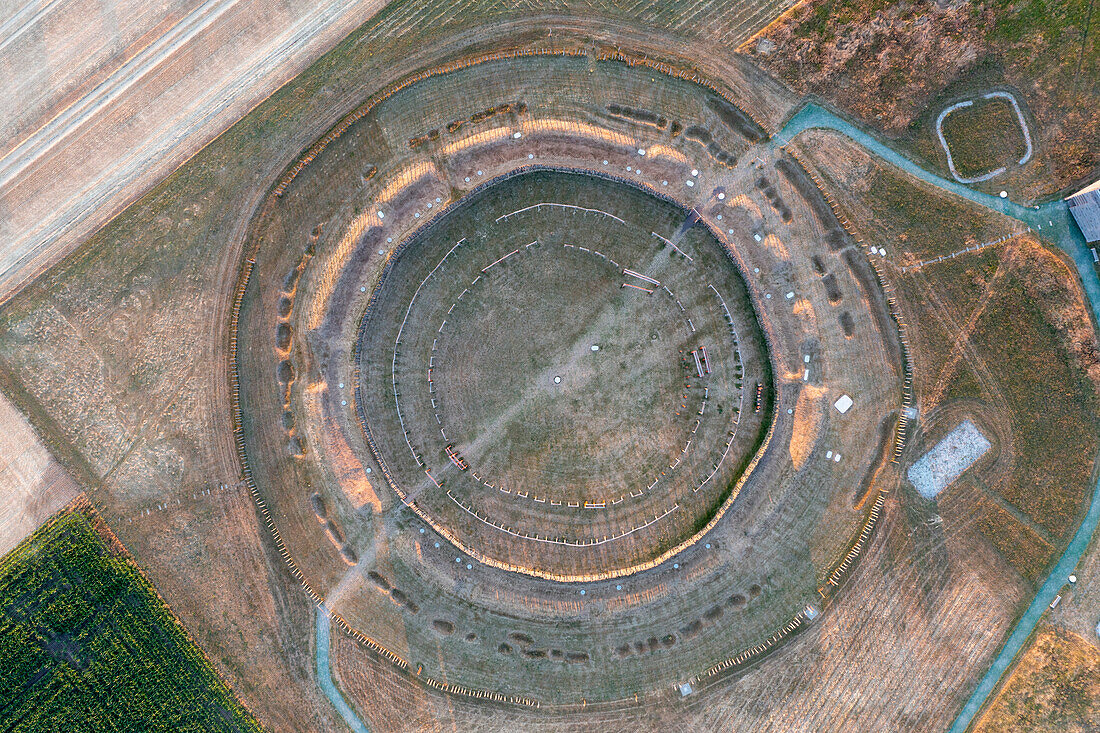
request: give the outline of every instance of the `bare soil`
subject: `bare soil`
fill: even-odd
[[[81,491],[80,486],[52,456],[25,418],[8,399],[0,396],[0,502],[0,554],[6,554],[41,524],[74,499]]]

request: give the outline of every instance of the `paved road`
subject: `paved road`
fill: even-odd
[[[369,733],[368,729],[341,694],[332,679],[329,661],[331,617],[327,608],[323,605],[315,607],[316,621],[316,658],[318,682],[321,688],[348,725],[356,733]]]
[[[776,136],[777,144],[785,144],[800,132],[811,128],[828,129],[844,134],[873,154],[921,180],[987,208],[1016,219],[1061,248],[1073,261],[1094,317],[1100,323],[1100,284],[1088,246],[1068,211],[1065,201],[1056,201],[1036,207],[1026,207],[1006,199],[982,193],[927,171],[869,134],[818,105],[809,104],[797,113]],[[948,733],[964,733],[1032,632],[1046,609],[1060,591],[1079,562],[1100,520],[1100,480],[1093,491],[1088,512],[1067,548],[964,707]]]

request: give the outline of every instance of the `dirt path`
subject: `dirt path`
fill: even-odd
[[[993,297],[996,285],[1006,271],[1006,262],[1002,260],[988,282],[979,302],[959,331],[954,331],[957,335],[951,350],[937,377],[935,384],[929,396],[922,398],[923,407],[927,411],[931,411],[940,403],[945,389],[958,368],[959,362],[966,356],[970,362],[976,357],[976,352],[971,348],[970,337]],[[953,319],[949,325],[946,321],[945,311],[941,311],[941,321],[945,326],[957,326]],[[921,285],[927,290],[931,290],[931,286]],[[946,307],[941,301],[937,301],[938,305]]]

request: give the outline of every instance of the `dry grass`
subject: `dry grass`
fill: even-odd
[[[1029,581],[1037,585],[1043,580],[1045,571],[1053,558],[1054,547],[1033,530],[1016,519],[1009,511],[986,498],[976,498],[975,506],[971,510],[976,512],[976,524],[982,533],[999,553]]]
[[[1077,635],[1043,624],[1023,651],[1014,668],[975,726],[975,733],[1083,733],[1100,729],[1100,652],[1095,645]]]
[[[1001,456],[993,473],[985,477],[989,486],[1061,546],[1076,528],[1091,480],[1100,427],[1096,417],[1098,384],[1097,345],[1075,276],[1063,260],[1030,236],[930,265],[912,268],[914,259],[897,249],[912,250],[917,231],[933,245],[920,252],[920,257],[957,250],[961,244],[942,245],[955,222],[1004,221],[946,195],[934,194],[871,161],[865,171],[874,181],[888,177],[895,185],[841,188],[847,174],[826,151],[839,147],[851,161],[851,145],[833,136],[817,135],[804,142],[809,157],[831,184],[841,206],[858,224],[867,244],[887,247],[891,277],[897,286],[912,342],[918,405],[926,414],[924,430],[938,429],[936,407],[969,404],[988,406],[992,429],[1002,435]],[[1028,578],[1038,579],[1054,553],[1041,549],[1044,540],[999,509],[982,513],[982,527],[996,547]],[[814,152],[810,141],[824,142],[827,146]]]
[[[951,152],[956,169],[964,177],[979,176],[1002,166],[1008,167],[1016,165],[1026,152],[1026,142],[1014,109],[1005,99],[978,100],[971,106],[952,111],[943,121],[942,132]]]
[[[886,247],[889,261],[899,266],[909,265],[997,239],[1021,228],[1014,220],[999,214],[975,207],[878,161],[856,144],[838,133],[814,130],[801,134],[795,144],[800,152],[814,162],[819,174],[843,202],[845,210],[867,240]]]
[[[183,172],[170,178],[93,237],[87,246],[5,306],[0,327],[6,387],[70,468],[89,479],[94,500],[147,568],[148,572],[233,686],[254,705],[260,718],[277,729],[329,728],[333,714],[311,680],[309,608],[259,526],[252,501],[240,491],[228,426],[223,344],[226,309],[239,252],[231,244],[240,241],[252,211],[271,179],[336,116],[403,74],[494,45],[526,44],[545,36],[545,17],[531,15],[530,8],[498,7],[486,28],[485,7],[445,3],[408,3],[391,9],[340,46],[190,161]],[[722,57],[715,63],[730,70],[724,75],[763,99],[785,98],[775,84],[749,87],[750,71]],[[562,19],[554,38],[587,39],[593,19]],[[652,26],[641,33],[623,25],[621,40],[651,48],[662,31]],[[751,15],[767,8],[747,5],[722,19],[741,17],[755,30]],[[705,27],[729,31],[726,22]]]
[[[239,253],[224,243],[238,241],[264,182],[341,107],[360,100],[368,86],[426,63],[420,43],[443,58],[464,44],[545,31],[545,18],[509,24],[504,10],[489,31],[448,4],[409,4],[395,8],[360,38],[395,37],[389,50],[365,60],[385,44],[353,40],[196,159],[186,171],[97,237],[96,244],[6,310],[0,344],[5,366],[27,389],[33,414],[57,420],[59,436],[77,446],[106,481],[96,497],[196,636],[263,721],[276,728],[300,729],[335,725],[311,678],[309,609],[260,529],[252,503],[240,488],[208,494],[199,491],[236,480],[224,384],[224,306]],[[698,573],[708,584],[689,598],[687,584],[657,572],[585,609],[573,595],[528,593],[513,577],[474,584],[450,574],[417,539],[415,521],[403,513],[382,514],[348,538],[359,547],[372,546],[375,533],[397,528],[392,541],[377,543],[377,565],[421,606],[420,616],[399,610],[387,633],[421,649],[432,673],[542,685],[550,695],[560,679],[550,660],[521,663],[486,653],[463,652],[464,636],[440,634],[438,619],[475,632],[491,651],[512,628],[537,636],[542,647],[576,650],[582,624],[603,640],[586,648],[606,663],[570,679],[604,697],[651,686],[667,691],[673,679],[761,638],[807,600],[856,520],[847,496],[805,490],[805,485],[854,485],[867,467],[854,458],[882,419],[878,413],[848,430],[821,430],[850,457],[837,467],[809,458],[798,476],[784,465],[760,477],[765,489],[746,494],[743,512],[763,522],[750,538],[738,523],[720,535],[725,559],[702,556],[682,574]],[[1022,594],[1002,563],[954,527],[944,543],[892,507],[896,526],[859,567],[849,599],[839,598],[816,636],[806,636],[759,669],[679,708],[659,691],[637,716],[621,712],[560,718],[563,728],[606,719],[608,728],[669,727],[677,717],[685,729],[788,729],[840,726],[915,730],[943,725],[994,651]],[[838,254],[824,253],[845,295],[834,311],[799,247],[820,235],[798,193],[773,176],[796,221],[790,235],[749,181],[738,182],[750,205],[726,208],[727,218],[765,216],[780,245],[756,253],[750,239],[739,244],[767,267],[755,286],[778,294],[799,283],[798,313],[783,316],[841,344],[839,363],[858,364],[860,373],[830,372],[838,388],[858,387],[874,407],[897,404],[890,358],[877,337],[858,283]],[[385,724],[421,727],[558,726],[557,718],[513,718],[441,697],[430,714],[410,713],[422,690],[384,696],[368,677],[357,694],[365,705],[386,706]],[[392,126],[364,124],[360,134],[380,157],[344,158],[343,174],[352,181],[371,165],[399,167],[433,108],[445,123],[455,118],[427,104],[392,109]],[[759,593],[758,602],[726,607],[683,658],[658,648],[616,666],[610,661],[619,640],[646,644],[654,629],[674,632],[732,596],[726,560],[736,561],[735,595]],[[282,483],[301,546],[317,554],[309,572],[324,575],[335,556],[303,488],[323,475],[301,473]],[[273,232],[296,232],[288,264],[293,268],[319,220],[306,199],[274,224]],[[763,82],[747,91],[764,120],[778,119],[788,98]],[[576,115],[593,115],[582,100],[606,94],[601,77],[593,75],[562,102]],[[722,54],[700,56],[699,65],[741,85],[747,78]],[[313,191],[337,173],[313,165],[294,185]],[[853,310],[855,337],[845,341],[836,318],[841,307]],[[801,331],[785,321],[786,353],[797,355]],[[990,609],[980,628],[965,623],[975,601]],[[545,143],[561,157],[580,149],[561,138]],[[619,39],[653,44],[653,35],[625,29]],[[272,328],[256,335],[257,351],[270,348],[276,332]],[[408,591],[426,578],[448,591]],[[470,609],[482,601],[504,611],[485,616]],[[554,37],[589,38],[582,31],[555,28]],[[484,96],[499,94],[493,77],[477,87]],[[786,365],[785,378],[799,380],[801,363]],[[332,217],[355,216],[328,200]],[[844,691],[856,689],[866,692],[858,707]],[[341,521],[355,513],[340,505],[332,514]],[[797,530],[819,521],[821,529],[811,536]],[[366,602],[358,622],[375,622]],[[282,429],[280,412],[261,415]],[[502,170],[512,163],[502,154],[493,161]],[[454,97],[455,88],[442,85],[441,98]],[[277,271],[274,294],[290,267]],[[470,34],[448,46],[447,34]],[[505,64],[499,78],[517,80]],[[548,623],[570,613],[570,624]],[[113,337],[108,325],[129,329]]]
[[[1095,337],[1090,334],[1073,334],[1056,328],[1064,308],[1082,308],[1081,295],[1066,265],[1057,257],[1033,244],[1025,244],[1016,257],[1010,249],[1004,253],[1014,261],[970,338],[996,380],[1010,410],[1016,459],[1011,480],[999,489],[1004,496],[1063,542],[1067,541],[1080,520],[1083,499],[1088,495],[1098,441],[1097,388],[1087,372],[1095,369]]]
[[[1096,41],[1094,14],[1092,32],[1084,33],[1091,0],[1015,2],[996,0],[962,3],[922,3],[909,0],[814,0],[797,9],[764,34],[777,46],[769,55],[752,48],[753,58],[800,91],[817,94],[888,134],[946,174],[946,159],[934,135],[933,124],[940,110],[952,101],[994,88],[1013,88],[1032,119],[1031,130],[1037,153],[1029,164],[981,186],[994,191],[1007,187],[1021,197],[1039,197],[1076,187],[1076,183],[1094,178],[1100,159],[1100,106],[1096,102],[1099,91],[1100,45]]]
[[[434,77],[380,104],[319,154],[272,205],[254,234],[258,255],[241,318],[241,379],[247,419],[245,439],[254,477],[303,576],[354,626],[438,680],[536,697],[547,703],[606,700],[668,686],[766,638],[811,599],[864,517],[850,505],[850,490],[878,457],[862,453],[868,435],[874,441],[885,411],[898,403],[898,368],[863,298],[874,295],[873,281],[840,253],[818,247],[821,222],[803,193],[782,176],[765,169],[792,220],[785,223],[753,185],[757,172],[730,170],[698,143],[655,125],[627,123],[609,113],[607,104],[625,102],[686,124],[706,124],[725,150],[745,151],[744,137],[720,121],[695,86],[676,82],[654,86],[655,71],[610,61],[554,58],[496,61]],[[733,226],[743,273],[761,269],[750,285],[771,310],[772,338],[783,340],[781,374],[793,392],[802,389],[807,352],[810,386],[855,395],[860,405],[837,427],[831,406],[801,469],[776,460],[741,495],[740,518],[723,523],[693,549],[647,574],[587,586],[541,586],[525,577],[496,575],[396,503],[395,494],[375,482],[383,513],[371,521],[348,506],[347,493],[326,474],[330,444],[309,416],[320,415],[324,425],[338,425],[356,454],[370,456],[350,405],[340,403],[357,376],[348,368],[360,310],[389,250],[425,219],[483,180],[531,163],[601,169],[612,171],[690,200],[723,233]],[[360,558],[360,567],[346,575],[303,486],[323,492],[324,521],[337,524]],[[285,421],[285,392],[277,380],[280,360],[294,362],[290,401],[297,420]],[[476,124],[472,114],[510,100],[527,104],[525,115],[501,114]],[[358,227],[375,209],[355,204],[374,199],[373,191],[386,193],[384,226]],[[727,547],[739,559],[735,588],[731,584],[717,547]],[[308,447],[300,458],[287,453],[289,422]],[[475,248],[501,248],[501,255],[530,241],[517,236],[511,247],[491,236]],[[293,326],[293,346],[279,345],[278,322]],[[427,152],[435,156],[429,173],[408,175]],[[286,278],[309,251],[309,263],[296,285]],[[766,226],[768,247],[752,245],[755,226]],[[607,240],[595,222],[578,237]],[[825,464],[825,448],[844,453],[845,462]],[[409,148],[408,141],[434,130],[439,138]],[[597,137],[587,121],[598,119],[607,129]],[[589,662],[565,662],[568,654],[588,655]],[[387,437],[408,454],[399,431]],[[718,185],[730,193],[730,204],[720,204]],[[471,145],[456,145],[463,135],[478,136]],[[687,160],[705,172],[691,178]],[[290,315],[282,300],[294,291]],[[859,371],[825,366],[861,364]],[[666,221],[670,235],[683,221]],[[576,197],[575,186],[555,193]],[[642,215],[631,205],[631,223]],[[790,443],[784,432],[775,445]]]
[[[447,215],[400,254],[362,330],[361,391],[365,420],[401,491],[411,494],[433,519],[460,536],[464,544],[502,562],[568,575],[605,572],[652,559],[691,535],[714,515],[762,438],[764,422],[741,403],[755,398],[755,384],[767,381],[762,338],[741,279],[717,239],[700,229],[687,232],[678,245],[693,262],[652,235],[653,230],[675,237],[687,212],[621,184],[561,173],[534,173],[501,183]],[[456,501],[512,531],[573,543],[617,537],[596,553],[560,544],[533,545],[470,517]],[[601,214],[549,207],[497,222],[498,217],[547,201],[572,206],[594,206],[625,218],[625,224]],[[412,445],[447,491],[437,493],[404,442],[402,420]],[[394,342],[403,323],[396,377],[401,399],[401,421],[393,408]],[[691,352],[706,347],[712,374],[698,379]],[[720,291],[738,333],[735,343],[710,285]],[[451,443],[471,468],[462,472],[451,465],[444,448]],[[621,273],[624,267],[649,274],[660,286]],[[621,287],[625,280],[656,290],[651,294]],[[445,254],[446,266],[419,286]],[[736,430],[735,447],[726,453],[731,431]],[[676,505],[676,513],[648,525]],[[723,469],[704,484],[718,462]],[[461,238],[467,243],[448,254]]]
[[[882,529],[850,582],[819,622],[781,651],[740,677],[725,680],[682,700],[670,689],[610,708],[597,705],[567,713],[478,706],[410,688],[390,670],[380,667],[350,641],[334,637],[334,658],[341,686],[377,729],[397,731],[531,731],[565,733],[596,729],[611,731],[682,731],[751,730],[772,733],[860,730],[922,731],[946,729],[965,699],[974,680],[991,660],[1010,626],[1016,606],[1027,598],[1011,570],[989,550],[981,548],[967,524],[950,525],[945,531],[931,530],[921,517],[905,518],[908,510],[894,500],[888,501]]]

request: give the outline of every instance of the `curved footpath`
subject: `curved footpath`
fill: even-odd
[[[781,146],[789,143],[794,136],[808,129],[829,129],[845,135],[874,155],[922,181],[1024,223],[1030,231],[1043,232],[1042,236],[1058,245],[1073,261],[1096,321],[1100,324],[1100,285],[1087,244],[1070,216],[1066,203],[1060,200],[1029,208],[1005,199],[973,190],[964,185],[929,172],[866,132],[816,104],[809,103],[793,116],[774,137],[774,142]],[[1062,556],[1007,640],[1002,649],[960,713],[949,733],[964,733],[1036,626],[1043,613],[1059,592],[1078,563],[1100,520],[1100,480],[1094,488],[1088,512]],[[357,733],[370,733],[336,687],[329,668],[330,615],[323,605],[316,608],[316,658],[319,685],[349,726]]]
[[[322,690],[351,729],[357,733],[369,733],[368,729],[356,713],[345,700],[332,679],[329,661],[331,619],[329,610],[323,605],[319,605],[314,610],[316,617],[316,659],[318,683]]]
[[[1095,319],[1100,324],[1100,284],[1088,246],[1069,213],[1067,204],[1061,200],[1029,208],[1002,198],[979,192],[929,172],[869,134],[818,105],[810,103],[793,116],[776,136],[776,144],[785,145],[799,132],[815,128],[832,130],[845,135],[873,154],[918,179],[989,209],[1017,219],[1061,248],[1073,261]],[[1006,641],[1002,649],[958,716],[948,733],[964,733],[1036,626],[1043,613],[1062,588],[1077,565],[1100,520],[1100,480],[1094,488],[1088,513],[1065,551]]]

